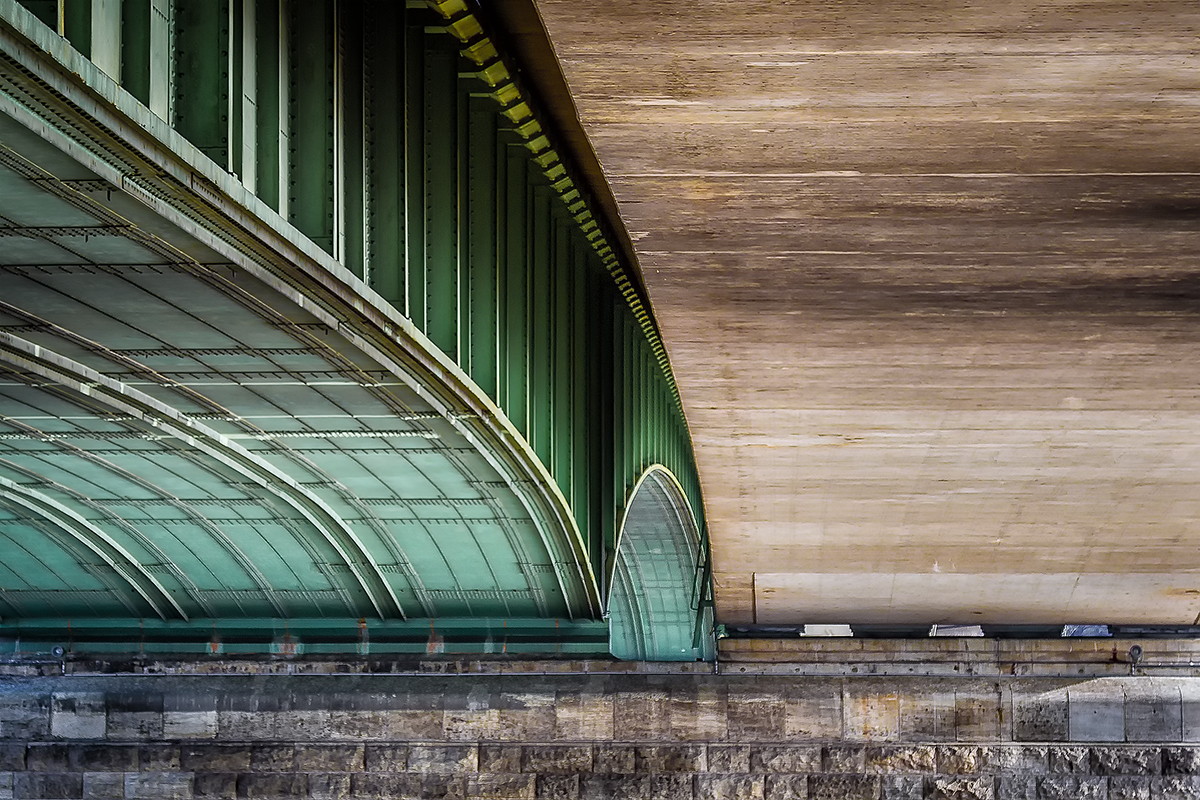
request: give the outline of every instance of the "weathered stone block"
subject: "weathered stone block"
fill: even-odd
[[[692,800],[694,793],[694,777],[690,774],[655,773],[650,775],[649,784],[649,794],[650,800]]]
[[[308,783],[306,775],[298,773],[251,773],[238,776],[238,798],[246,798],[246,800],[276,800],[280,798],[303,798],[308,796]]]
[[[727,703],[727,736],[732,741],[772,742],[785,740],[786,707],[782,698],[776,694],[763,691],[730,688]]]
[[[214,738],[218,731],[218,714],[216,710],[204,711],[167,711],[163,713],[163,721],[162,736],[168,739],[208,738]]]
[[[26,762],[25,759],[26,747],[22,744],[0,744],[0,771],[24,770]]]
[[[53,737],[77,740],[86,739],[104,739],[106,731],[106,707],[103,693],[76,693],[58,692],[51,695],[50,732]]]
[[[591,771],[593,763],[592,747],[585,745],[574,746],[560,745],[549,746],[527,746],[522,749],[521,771],[535,773],[578,773]]]
[[[764,800],[765,782],[763,776],[747,775],[733,775],[704,774],[695,776],[695,800]]]
[[[143,745],[138,748],[138,760],[140,769],[144,770],[167,771],[179,770],[181,766],[181,748],[177,745]]]
[[[969,775],[979,773],[984,769],[986,761],[984,750],[979,747],[963,745],[950,745],[936,747],[937,771],[945,774],[956,775]]]
[[[536,787],[535,775],[527,774],[497,773],[482,773],[468,777],[467,797],[485,800],[534,800]]]
[[[899,701],[900,739],[904,741],[925,742],[952,741],[956,740],[955,719],[955,694],[949,687],[941,691],[915,692],[909,690],[900,694]]]
[[[369,772],[402,772],[407,770],[409,747],[404,745],[366,745],[364,754],[365,769]]]
[[[988,754],[991,768],[1001,775],[1020,775],[1024,774],[1041,775],[1049,772],[1049,747],[1037,745],[1003,745],[989,749]]]
[[[139,762],[137,746],[123,745],[86,745],[71,747],[70,758],[72,769],[91,772],[110,771],[122,772],[127,771],[137,771]]]
[[[744,745],[718,745],[710,744],[707,748],[707,757],[708,771],[715,773],[744,773],[749,771],[751,747]]]
[[[342,800],[351,796],[351,776],[347,774],[314,773],[308,775],[309,797],[315,800]]]
[[[1160,749],[1155,747],[1094,747],[1092,751],[1092,773],[1098,775],[1156,775],[1162,773],[1162,754]]]
[[[84,772],[83,777],[83,800],[122,800],[124,796],[124,775],[116,772]]]
[[[193,777],[191,773],[150,771],[152,772],[125,773],[125,797],[129,800],[185,800],[193,796]]]
[[[1088,683],[1068,689],[1069,740],[1078,741],[1101,742],[1121,742],[1125,740],[1125,694],[1112,684]]]
[[[1179,742],[1182,738],[1182,700],[1180,692],[1174,683],[1152,678],[1146,678],[1126,685],[1124,709],[1125,717],[1125,739],[1131,742]]]
[[[26,741],[35,741],[48,738],[50,730],[50,700],[48,696],[0,696],[0,737]]]
[[[53,798],[57,800],[75,800],[82,798],[83,784],[82,773],[57,773],[28,772],[14,774],[13,793],[16,800],[40,800],[44,798]]]
[[[28,748],[26,754],[27,769],[31,771],[44,772],[67,771],[72,769],[70,748],[66,745],[48,744],[31,744]]]
[[[997,800],[1037,800],[1037,777],[1030,775],[1007,775],[997,778]]]
[[[939,776],[927,780],[929,790],[926,796],[931,800],[995,800],[994,780],[991,776],[983,777],[969,778],[958,776],[949,777]]]
[[[815,775],[809,777],[808,786],[810,800],[876,800],[881,791],[881,779],[877,776],[851,775]]]
[[[114,740],[131,741],[150,741],[162,738],[164,725],[162,712],[136,712],[116,711],[109,709],[107,716],[107,738]]]
[[[633,773],[635,769],[635,750],[633,746],[611,745],[597,745],[594,749],[594,769],[595,773],[620,774]]]
[[[666,692],[633,691],[619,693],[614,698],[614,732],[616,736],[629,740],[652,741],[661,741],[669,738],[669,699]]]
[[[663,745],[661,746],[639,746],[635,748],[635,771],[653,773],[700,772],[705,771],[705,751],[702,745]]]
[[[223,772],[197,772],[194,774],[193,789],[195,798],[208,798],[212,800],[232,800],[237,797],[237,773]]]
[[[923,800],[925,779],[916,775],[887,775],[882,777],[881,800]]]
[[[1109,779],[1108,800],[1151,800],[1151,787],[1149,778],[1127,777],[1114,777]]]
[[[369,772],[350,775],[351,797],[358,798],[402,798],[420,797],[423,789],[423,776],[415,774],[395,773],[378,773]]]
[[[750,770],[754,772],[779,773],[803,773],[820,771],[822,762],[821,748],[817,746],[779,746],[751,747]]]
[[[268,741],[276,738],[275,714],[257,711],[219,710],[217,738],[241,741]]]
[[[1027,690],[1022,687],[1014,687],[1011,693],[1012,713],[1012,738],[1017,741],[1065,741],[1068,737],[1068,710],[1067,695],[1065,690],[1045,692]]]
[[[765,780],[764,793],[765,800],[808,800],[808,779],[806,775],[771,774],[766,776]]]
[[[1190,776],[1170,776],[1151,779],[1151,797],[1155,800],[1195,800],[1200,797],[1200,777]]]
[[[784,690],[785,716],[785,736],[788,741],[815,740],[839,740],[843,734],[843,713],[841,679],[824,679],[826,680],[807,681],[802,685],[793,685]]]
[[[444,738],[445,713],[440,710],[401,710],[389,712],[386,717],[386,730],[389,737],[398,740],[434,740]]]
[[[0,772],[0,800],[13,800],[13,773],[9,772]]]
[[[1107,793],[1107,780],[1102,778],[1080,778],[1072,776],[1047,776],[1038,780],[1038,800],[1104,800]]]
[[[410,745],[408,760],[408,771],[429,774],[451,774],[460,775],[478,771],[478,752],[476,746],[464,745],[422,745]]]
[[[844,694],[844,737],[851,741],[894,741],[900,738],[900,696],[897,691],[868,684],[851,686]]]
[[[580,791],[580,800],[611,800],[615,798],[629,798],[629,800],[649,800],[650,792],[650,775],[616,774],[594,774],[581,776]]]
[[[997,691],[981,689],[959,690],[955,692],[955,707],[954,726],[957,740],[967,742],[996,741],[1001,739],[1001,724],[1000,701]]]
[[[1058,746],[1049,748],[1049,758],[1050,772],[1056,774],[1090,774],[1091,764],[1090,749],[1082,746]]]
[[[864,770],[869,773],[880,774],[907,773],[933,773],[936,769],[935,747],[931,746],[917,746],[874,746],[865,748],[864,759]]]
[[[479,772],[515,773],[521,771],[522,757],[522,747],[518,745],[492,745],[480,744],[479,749]]]
[[[346,772],[359,771],[364,768],[364,747],[352,745],[305,745],[295,747],[295,769],[302,772]]]
[[[831,773],[863,773],[865,769],[866,749],[860,746],[828,746],[823,749],[823,771]]]
[[[181,768],[188,771],[201,772],[237,772],[248,771],[251,766],[251,747],[239,745],[184,745],[180,747],[181,755]]]
[[[256,745],[251,748],[251,770],[258,772],[289,772],[295,769],[295,745],[279,745]]]
[[[1163,748],[1162,752],[1163,760],[1163,773],[1172,775],[1179,774],[1187,775],[1200,774],[1200,748],[1175,746]]]
[[[535,794],[536,800],[578,800],[580,792],[580,775],[537,775],[536,779]]]

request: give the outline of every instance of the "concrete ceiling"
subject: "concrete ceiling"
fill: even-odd
[[[1194,622],[1200,609],[1200,327],[1200,54],[1200,7],[1191,2],[793,2],[538,0],[581,116],[634,239],[695,437],[713,547],[718,618],[726,622]]]

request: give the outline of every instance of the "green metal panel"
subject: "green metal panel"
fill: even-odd
[[[150,105],[151,57],[151,0],[123,0],[122,6],[121,73],[121,85],[146,106]]]
[[[336,0],[306,0],[290,4],[289,35],[291,48],[289,63],[290,154],[288,164],[288,219],[301,231],[327,253],[334,253],[335,231],[335,155],[337,144],[335,140],[335,60],[334,37]]]
[[[32,13],[45,25],[56,31],[58,28],[58,18],[59,0],[19,0],[20,4]]]
[[[497,266],[498,245],[497,234],[498,198],[501,188],[496,169],[498,143],[497,132],[498,121],[494,101],[486,95],[471,94],[468,104],[467,204],[469,219],[466,228],[468,239],[468,292],[465,318],[469,343],[462,364],[481,388],[494,399],[498,399],[497,356],[499,293]]]
[[[337,128],[340,142],[342,223],[340,228],[342,264],[360,278],[365,278],[365,246],[369,236],[366,228],[367,200],[365,101],[365,70],[358,66],[364,64],[366,37],[364,7],[361,3],[338,3],[339,46],[337,54],[341,100],[338,104],[340,115]]]
[[[505,188],[506,234],[504,257],[505,272],[504,301],[506,322],[504,330],[504,345],[507,363],[505,412],[518,431],[529,438],[529,407],[528,402],[530,361],[528,328],[529,312],[528,302],[530,265],[529,210],[530,190],[528,184],[529,168],[526,149],[512,135],[504,135],[507,184]]]
[[[89,58],[111,78],[119,83],[122,79],[122,0],[92,0],[91,5],[92,18],[91,29],[92,44]]]
[[[228,0],[211,0],[211,2],[179,2],[175,9],[174,127],[187,139],[221,167],[228,170],[230,164],[229,135],[230,109],[230,9]]]
[[[529,307],[528,348],[530,359],[528,389],[529,417],[529,440],[535,452],[544,464],[552,465],[552,405],[553,401],[552,356],[553,319],[551,262],[554,243],[551,222],[550,193],[544,179],[536,175],[531,179],[530,204],[530,278],[528,286]]]
[[[425,101],[425,26],[435,18],[431,15],[411,8],[405,18],[404,117],[405,121],[404,150],[406,204],[404,227],[406,239],[405,300],[404,313],[419,330],[426,331],[428,326],[427,311],[427,259],[425,237],[425,125],[424,121]]]
[[[286,26],[282,24],[283,11],[278,0],[255,0],[256,17],[254,30],[256,35],[257,114],[255,121],[256,153],[256,194],[269,206],[282,214],[281,199],[286,196],[286,189],[281,185],[287,170],[281,165],[286,158],[289,148],[285,93],[280,89],[287,79],[286,58],[287,48],[281,46],[281,38],[286,32]]]
[[[366,7],[365,54],[363,75],[366,149],[365,170],[367,189],[364,200],[367,205],[364,263],[365,277],[373,289],[398,308],[405,309],[405,171],[404,167],[405,113],[404,6],[396,3],[373,3]]]
[[[59,33],[67,38],[73,47],[85,56],[90,57],[92,41],[92,23],[91,0],[59,0]]]
[[[422,122],[424,165],[422,207],[425,219],[425,331],[432,341],[451,358],[458,359],[459,282],[458,243],[458,126],[457,47],[448,36],[426,36],[424,53]]]

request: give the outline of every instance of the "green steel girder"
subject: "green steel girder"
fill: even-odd
[[[193,414],[222,414],[218,394],[160,381],[150,390],[122,382],[102,342],[83,360],[68,346],[39,356],[11,336],[5,339],[9,373],[53,384],[76,405],[139,418],[130,431],[156,426],[181,449],[233,471],[292,510],[273,511],[302,547],[336,552],[349,580],[325,614],[395,618],[470,614],[501,618],[513,603],[499,569],[518,569],[528,591],[525,618],[600,618],[616,564],[619,522],[644,471],[658,464],[677,477],[706,554],[702,505],[687,426],[657,329],[607,231],[621,222],[594,217],[594,204],[502,49],[465,0],[404,4],[367,0],[93,0],[0,0],[0,128],[0,144],[17,146],[0,164],[121,233],[148,270],[166,265],[221,291],[244,310],[229,319],[268,321],[294,342],[276,350],[317,353],[336,373],[351,375],[394,421],[431,413],[439,432],[416,449],[449,465],[435,482],[444,492],[464,475],[491,476],[466,482],[524,510],[481,560],[432,536],[428,559],[406,557],[396,520],[372,514],[366,474],[355,487],[338,482],[337,435],[383,436],[398,454],[396,432],[373,431],[340,400],[339,431],[318,429],[310,410],[294,405],[289,432],[254,426],[231,399],[229,422],[209,430]],[[223,615],[175,565],[171,585],[148,586],[136,565],[101,548],[157,617]],[[65,168],[37,175],[16,152],[27,145],[16,128],[33,131],[105,188],[103,202],[60,179]],[[296,588],[282,589],[278,573],[254,575],[256,559],[244,554],[236,562],[272,613],[287,618]],[[59,485],[75,516],[111,535],[143,524],[97,515],[83,486]],[[198,531],[238,553],[237,537],[183,502]],[[291,401],[283,390],[253,389],[255,400],[287,412]],[[110,271],[113,258],[83,247],[71,257]],[[134,469],[132,481],[168,503],[174,496]],[[284,433],[325,442],[298,448],[280,444]],[[150,310],[164,319],[178,316],[164,295]],[[379,370],[404,388],[367,388]],[[153,356],[135,356],[140,375],[156,375]],[[75,518],[58,514],[56,524],[87,532]],[[113,33],[123,45],[115,63],[106,43]],[[214,309],[189,316],[213,329]],[[47,77],[37,86],[19,77],[19,70]],[[75,50],[55,49],[62,32]],[[60,234],[42,240],[63,249]]]

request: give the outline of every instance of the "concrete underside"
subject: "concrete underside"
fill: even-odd
[[[712,537],[718,618],[725,622],[1129,622],[1194,623],[1200,610],[1200,550],[1195,545],[1200,414],[1199,188],[1200,57],[1195,49],[1200,9],[1187,2],[793,2],[538,0],[580,113],[636,245],[693,431]]]

